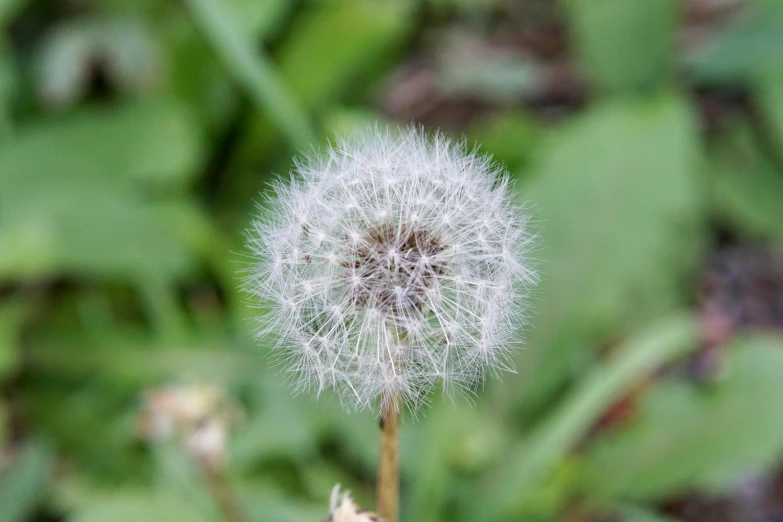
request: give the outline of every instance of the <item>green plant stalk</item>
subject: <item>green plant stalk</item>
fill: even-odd
[[[234,77],[249,94],[252,100],[278,127],[294,147],[305,149],[315,142],[316,134],[306,113],[286,91],[272,63],[263,51],[254,49],[251,43],[252,39],[235,20],[228,8],[229,3],[212,0],[183,0],[197,24],[206,35],[218,55]]]
[[[498,475],[499,480],[492,483],[489,492],[497,492],[491,496],[495,500],[495,508],[505,512],[518,508],[525,492],[538,480],[553,468],[584,435],[610,405],[623,396],[633,385],[656,369],[688,353],[697,347],[698,323],[692,316],[678,316],[655,325],[630,341],[615,358],[599,366],[589,374],[542,425],[533,432],[529,439],[513,450],[502,470]]]
[[[199,466],[209,491],[224,517],[227,522],[253,522],[245,510],[234,491],[231,487],[222,470],[221,470],[203,458],[198,458]]]

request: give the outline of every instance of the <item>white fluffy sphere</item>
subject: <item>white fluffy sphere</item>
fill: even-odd
[[[249,241],[255,260],[245,288],[269,311],[263,317],[259,335],[275,334],[277,349],[300,390],[335,389],[343,400],[358,407],[396,408],[404,403],[416,411],[433,387],[441,384],[446,392],[469,389],[490,372],[510,369],[509,356],[519,341],[519,327],[526,322],[525,296],[537,277],[528,258],[532,238],[527,213],[513,201],[507,174],[488,159],[440,135],[429,138],[413,127],[395,133],[371,129],[363,138],[342,141],[322,154],[297,162],[290,182],[278,181],[263,217],[254,222]]]

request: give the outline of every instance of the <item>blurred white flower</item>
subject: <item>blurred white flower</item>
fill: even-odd
[[[195,457],[200,459],[213,468],[220,467],[225,453],[229,427],[236,424],[241,415],[238,407],[227,397],[223,388],[212,385],[182,385],[178,384],[146,391],[144,395],[144,409],[138,425],[140,435],[155,442],[162,442],[175,437],[180,437],[185,448]]]
[[[328,522],[384,522],[384,519],[380,518],[374,513],[368,510],[360,509],[352,499],[349,491],[340,492],[340,485],[336,484],[332,490],[330,500],[330,510]]]
[[[429,139],[419,130],[407,127],[398,134],[372,129],[362,138],[341,141],[325,153],[297,162],[290,183],[278,181],[264,217],[254,222],[248,242],[257,261],[250,270],[246,288],[269,312],[263,316],[259,335],[276,334],[276,349],[286,362],[299,391],[335,389],[343,400],[360,409],[380,404],[380,408],[397,408],[401,400],[415,411],[438,382],[447,392],[469,389],[483,379],[486,371],[511,370],[509,356],[519,337],[518,327],[526,322],[525,296],[537,277],[528,257],[533,238],[525,210],[513,202],[507,174],[487,156],[480,155],[439,134]]]

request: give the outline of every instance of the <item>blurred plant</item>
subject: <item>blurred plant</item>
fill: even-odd
[[[65,0],[0,0],[0,380],[0,522],[139,522],[226,522],[220,493],[202,472],[184,433],[173,430],[170,441],[145,448],[134,434],[140,391],[187,376],[227,384],[249,419],[232,429],[219,470],[253,521],[311,522],[325,519],[326,495],[335,483],[350,485],[356,504],[336,499],[337,515],[369,515],[347,508],[373,504],[369,474],[375,471],[377,451],[372,414],[344,415],[336,401],[292,397],[267,365],[267,342],[256,348],[235,279],[235,263],[254,194],[290,162],[291,150],[364,131],[368,122],[414,122],[468,138],[505,165],[540,224],[541,282],[535,293],[535,325],[513,362],[520,372],[501,386],[492,379],[475,399],[478,407],[433,398],[422,420],[400,429],[403,520],[432,522],[580,520],[730,522],[779,518],[783,501],[783,337],[781,250],[783,214],[783,0],[514,0],[300,0]],[[191,440],[191,448],[220,448],[228,433],[214,428]]]
[[[339,483],[332,490],[330,501],[330,512],[328,522],[384,522],[384,520],[368,510],[360,509],[356,504],[352,498],[349,491],[341,492]]]
[[[73,22],[61,24],[49,33],[38,51],[35,62],[37,75],[36,90],[44,104],[57,110],[70,106],[84,96],[88,90],[91,82],[100,79],[116,89],[133,93],[146,91],[160,81],[162,75],[159,51],[151,34],[139,23],[128,20],[79,19]]]
[[[154,442],[161,442],[178,437],[186,451],[196,459],[213,496],[229,522],[247,522],[251,520],[227,481],[223,473],[228,433],[230,427],[238,422],[241,413],[237,406],[227,398],[223,389],[214,385],[174,385],[151,390],[144,394],[144,409],[138,425],[140,435]]]
[[[139,432],[143,437],[155,442],[165,441],[174,437],[181,437],[184,447],[195,457],[202,460],[210,467],[216,469],[223,465],[229,428],[241,418],[241,413],[237,406],[226,397],[223,389],[214,385],[174,385],[148,391],[144,395],[144,411],[139,420]]]
[[[277,334],[277,350],[293,375],[297,391],[335,389],[343,401],[361,409],[380,403],[382,433],[378,485],[380,514],[393,521],[397,511],[397,426],[401,407],[406,404],[414,413],[427,401],[427,395],[438,382],[446,393],[471,391],[489,373],[511,370],[510,356],[517,331],[526,320],[525,295],[537,278],[528,256],[533,238],[525,211],[510,200],[509,179],[488,157],[475,155],[438,134],[431,142],[418,129],[408,128],[395,137],[390,131],[372,130],[352,141],[343,140],[325,155],[297,163],[298,178],[289,185],[278,182],[271,212],[254,224],[249,246],[259,261],[251,267],[246,289],[260,301],[271,301],[271,310],[264,318],[259,335]]]

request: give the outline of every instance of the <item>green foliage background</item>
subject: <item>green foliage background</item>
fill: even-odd
[[[563,0],[559,2],[352,0],[1,0],[0,5],[0,422],[0,521],[218,522],[222,516],[190,460],[175,446],[150,446],[135,432],[143,391],[170,383],[193,381],[223,385],[246,414],[231,436],[226,473],[254,521],[314,521],[326,518],[329,490],[338,482],[353,490],[361,505],[372,507],[377,431],[374,416],[343,413],[334,397],[293,397],[252,335],[253,311],[238,290],[246,263],[243,232],[273,172],[287,172],[293,155],[376,121],[395,123],[380,101],[396,70],[435,48],[431,82],[451,103],[483,107],[467,121],[444,119],[444,130],[495,155],[516,177],[520,201],[530,202],[540,228],[541,284],[516,374],[488,383],[472,404],[433,399],[432,407],[402,428],[402,521],[677,520],[667,503],[693,494],[723,499],[751,477],[772,477],[783,459],[783,338],[778,327],[735,329],[722,340],[709,375],[697,379],[689,369],[708,343],[697,290],[700,275],[723,240],[779,253],[783,237],[783,4],[778,0],[749,0],[692,46],[683,33],[694,0]],[[550,22],[550,14],[564,26],[569,46],[565,54],[584,95],[551,118],[528,102],[552,74],[540,60],[517,54],[458,52],[464,35],[481,40],[498,25],[513,35]],[[705,93],[741,98],[716,126],[704,123]],[[607,426],[602,420],[618,404],[632,403],[631,415]],[[769,289],[783,316],[783,291],[769,282]],[[527,4],[544,5],[545,17],[527,16]]]

